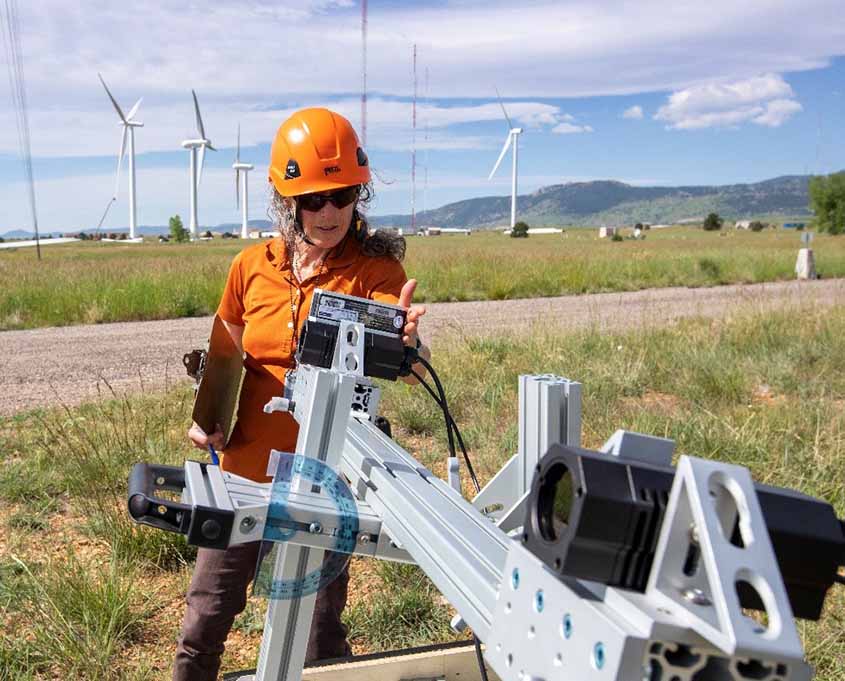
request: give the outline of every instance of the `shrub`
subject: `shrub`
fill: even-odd
[[[716,212],[711,212],[705,219],[703,225],[703,229],[707,231],[717,231],[721,229],[723,224],[723,220]]]
[[[177,242],[185,242],[189,240],[189,234],[188,230],[184,228],[181,218],[178,214],[169,219],[169,228],[171,240]]]
[[[749,229],[754,232],[759,232],[766,228],[768,225],[760,221],[752,221],[749,226]]]
[[[515,223],[515,224],[511,232],[511,237],[516,238],[527,238],[528,236],[529,225],[523,221],[519,221]]]
[[[611,241],[618,242],[619,242],[623,241],[623,237],[621,235],[618,231],[615,231],[611,237]]]
[[[637,229],[642,230],[644,229],[644,227],[643,223],[639,222],[638,222],[634,225],[634,229],[637,230]]]

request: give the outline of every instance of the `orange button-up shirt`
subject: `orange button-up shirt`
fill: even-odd
[[[313,292],[316,288],[397,304],[401,289],[407,279],[402,265],[390,257],[370,257],[363,254],[357,241],[350,237],[331,253],[317,273],[300,284],[293,274],[282,238],[244,248],[233,260],[217,314],[227,322],[244,327],[245,376],[242,387],[236,423],[220,464],[224,470],[258,481],[268,481],[266,473],[270,449],[294,452],[299,427],[289,413],[264,414],[263,407],[272,397],[283,395],[285,374],[294,366],[295,340],[310,308]]]

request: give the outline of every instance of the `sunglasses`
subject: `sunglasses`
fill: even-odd
[[[297,205],[301,208],[310,212],[315,212],[321,210],[328,203],[341,210],[357,200],[359,195],[359,186],[352,186],[335,191],[328,194],[315,193],[311,194],[306,194],[296,197]]]

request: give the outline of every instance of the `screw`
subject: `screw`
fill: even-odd
[[[593,656],[595,665],[597,669],[602,669],[604,665],[605,659],[605,653],[603,644],[601,642],[597,642],[594,647]]]
[[[707,606],[713,603],[701,589],[695,588],[689,588],[681,591],[683,597],[694,604],[702,606]]]
[[[697,545],[700,544],[700,539],[698,527],[695,523],[691,523],[689,531],[689,534],[691,542]]]
[[[371,540],[370,535],[366,533],[363,533],[359,535],[358,539],[359,543],[365,545],[369,544]]]
[[[245,534],[251,532],[257,523],[256,519],[252,516],[246,516],[241,520],[240,525],[240,531]]]
[[[157,508],[158,514],[162,515],[166,514],[167,508],[163,505],[159,505]]]
[[[543,612],[544,602],[544,595],[542,590],[538,590],[535,595],[534,604],[535,610],[539,613]]]
[[[165,478],[162,476],[160,476],[156,478],[156,484],[160,486],[165,484]]]
[[[309,526],[309,532],[312,534],[318,534],[322,533],[322,525],[318,522],[312,522]]]
[[[512,589],[516,591],[519,587],[519,583],[520,579],[519,572],[518,568],[514,568],[512,574],[511,581]]]

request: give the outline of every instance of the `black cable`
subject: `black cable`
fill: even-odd
[[[451,432],[453,429],[458,440],[470,477],[477,493],[481,491],[481,487],[476,475],[462,437],[456,423],[450,413],[442,385],[436,372],[429,362],[421,357],[417,357],[418,361],[424,366],[431,375],[439,392],[440,398],[434,395],[434,392],[426,382],[417,372],[412,369],[411,371],[416,378],[426,387],[429,393],[442,409],[445,418],[450,445],[450,455],[455,456],[454,444]]]
[[[482,681],[488,681],[488,677],[481,650],[480,642],[479,638],[475,635],[472,636],[474,641],[476,656]]]
[[[456,452],[452,425],[450,421],[451,416],[449,412],[444,389],[436,373],[432,370],[431,366],[425,359],[418,355],[417,359],[430,373],[437,389],[440,398],[436,400],[444,414],[446,421],[446,427],[449,450],[452,457],[456,457]]]
[[[439,397],[425,380],[424,377],[412,369],[410,374],[414,375],[427,391],[437,404],[442,410],[442,404]],[[459,446],[465,456],[467,450],[460,432],[451,414],[449,412],[449,420],[452,425]]]

